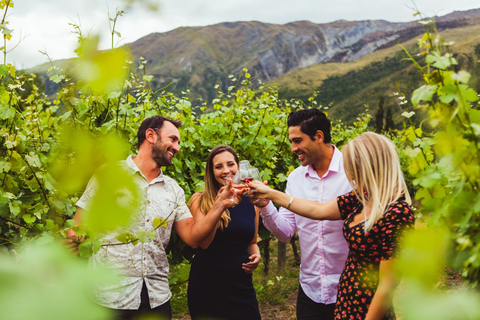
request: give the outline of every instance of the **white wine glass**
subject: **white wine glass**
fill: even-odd
[[[248,160],[241,160],[239,164],[239,168],[237,172],[234,177],[233,184],[233,188],[238,191],[241,192],[246,188],[248,188],[247,183],[252,180],[252,176],[251,178],[250,173],[251,166]]]
[[[228,184],[230,180],[234,180],[235,176],[233,175],[229,175],[225,177],[225,186],[228,185]],[[235,194],[232,198],[228,199],[226,199],[236,204],[238,204],[238,203],[235,198]]]
[[[251,180],[252,181],[256,181],[263,182],[259,171],[258,168],[256,168],[252,167],[249,171],[250,172]],[[259,202],[266,201],[263,199],[256,199],[251,202],[254,204],[261,203]],[[255,190],[251,191],[249,192],[251,193],[255,193]]]
[[[253,167],[248,171],[250,172],[250,176],[252,177],[251,181],[258,181],[262,182],[261,176],[259,171],[258,168]]]

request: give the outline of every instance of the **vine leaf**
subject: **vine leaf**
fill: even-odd
[[[168,226],[168,222],[167,219],[158,218],[158,217],[153,220],[153,227],[155,228],[162,227],[166,227]]]
[[[435,85],[424,85],[419,88],[415,90],[412,96],[412,102],[415,107],[421,101],[432,101],[432,98],[438,87]]]

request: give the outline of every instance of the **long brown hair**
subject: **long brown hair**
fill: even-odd
[[[199,196],[191,198],[188,204],[189,208],[193,201],[199,201],[198,204],[200,209],[203,214],[207,214],[212,207],[218,192],[222,186],[218,182],[215,178],[213,160],[215,156],[226,151],[227,152],[231,153],[234,157],[235,162],[239,165],[239,159],[235,151],[230,146],[226,145],[219,145],[212,149],[207,158],[204,180],[205,190],[200,192]],[[217,226],[222,229],[228,226],[230,220],[231,220],[229,211],[226,209],[221,216]]]

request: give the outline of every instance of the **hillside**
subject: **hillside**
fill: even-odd
[[[314,91],[318,92],[317,101],[324,106],[332,105],[330,112],[332,116],[340,118],[348,122],[354,121],[360,110],[364,110],[367,105],[373,114],[377,110],[379,102],[382,96],[386,106],[393,108],[393,113],[397,115],[395,120],[400,120],[398,116],[402,111],[398,103],[395,93],[400,92],[409,98],[415,88],[419,87],[421,80],[420,74],[410,61],[402,60],[408,58],[401,46],[412,52],[417,52],[417,37],[407,41],[391,47],[379,50],[367,56],[351,62],[318,64],[305,68],[292,71],[266,84],[269,85],[278,86],[280,98],[298,98],[306,101]],[[459,28],[441,30],[441,36],[448,41],[455,40],[451,49],[461,67],[468,70],[472,73],[471,85],[478,90],[480,86],[479,73],[479,67],[476,63],[480,58],[480,25]]]
[[[318,101],[325,105],[333,103],[332,113],[350,121],[364,104],[368,104],[373,110],[379,100],[379,96],[390,96],[399,80],[408,87],[399,89],[408,93],[409,87],[417,84],[404,77],[415,70],[409,69],[409,63],[400,61],[403,57],[398,42],[412,49],[416,40],[424,31],[423,26],[417,22],[393,23],[384,20],[354,21],[342,20],[318,25],[308,21],[299,21],[281,25],[258,22],[228,22],[202,27],[184,27],[163,33],[153,33],[127,45],[135,62],[140,56],[147,60],[147,73],[154,76],[151,84],[154,90],[164,89],[179,95],[188,88],[193,102],[200,97],[208,103],[216,97],[215,84],[220,84],[225,91],[230,84],[229,75],[239,75],[246,66],[254,78],[279,87],[281,97],[306,99],[315,91],[319,91]],[[456,12],[436,18],[438,28],[446,39],[463,39],[463,34],[469,37],[457,42],[458,52],[470,57],[479,41],[477,36],[480,23],[480,8],[468,11]],[[76,63],[74,59],[53,62],[67,69]],[[42,65],[31,70],[44,75],[50,65]],[[55,84],[46,81],[47,92],[55,92]],[[447,32],[459,31],[450,37]]]
[[[133,43],[129,47],[134,57],[143,56],[148,62],[149,72],[154,75],[157,82],[153,85],[160,87],[172,82],[171,91],[184,90],[187,86],[195,96],[200,94],[207,102],[214,98],[216,93],[213,89],[211,83],[220,83],[226,87],[229,74],[237,75],[245,66],[258,78],[265,82],[283,75],[289,71],[319,63],[333,61],[351,61],[370,53],[390,40],[395,38],[394,31],[407,28],[409,24],[390,23],[385,21],[361,21],[357,22],[339,21],[333,23],[320,25],[305,21],[294,22],[282,25],[253,22],[241,22],[223,23],[210,26],[193,28],[179,28],[170,32],[151,34]]]

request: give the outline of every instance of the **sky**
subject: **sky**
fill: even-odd
[[[79,25],[83,34],[100,35],[99,49],[107,49],[111,47],[109,16],[114,17],[117,10],[125,11],[124,15],[119,17],[115,29],[122,37],[115,37],[114,46],[118,46],[133,42],[146,35],[156,32],[166,32],[184,26],[205,26],[223,22],[246,21],[259,21],[267,23],[283,24],[295,21],[306,20],[316,23],[326,23],[338,20],[347,20],[352,21],[381,19],[393,22],[404,22],[418,20],[414,15],[416,7],[426,17],[437,15],[441,16],[456,11],[480,8],[480,0],[409,0],[265,0],[73,0],[13,0],[14,8],[9,8],[6,19],[9,23],[8,28],[12,30],[12,38],[7,44],[7,62],[15,65],[17,69],[29,68],[48,61],[47,57],[39,51],[46,52],[51,59],[55,60],[75,57],[75,49],[77,45],[77,37],[71,24]],[[149,4],[158,5],[158,11],[151,10]]]

